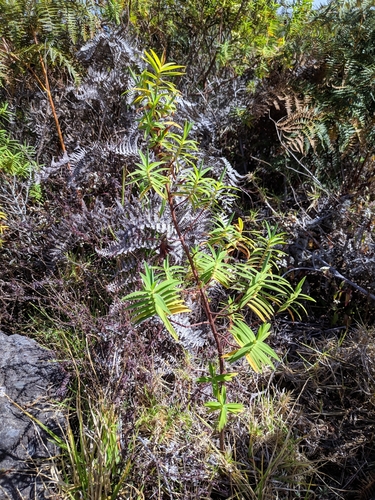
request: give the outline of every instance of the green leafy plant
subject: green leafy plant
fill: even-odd
[[[245,356],[250,365],[255,372],[260,372],[263,366],[268,365],[273,367],[271,359],[280,360],[271,347],[263,341],[270,335],[270,323],[264,323],[260,326],[256,336],[247,324],[239,320],[233,322],[230,328],[230,332],[235,340],[241,348],[225,355],[228,361],[232,363]]]
[[[287,40],[296,38],[304,29],[313,4],[312,0],[301,0],[278,2],[271,0],[231,0],[223,3],[212,0],[193,0],[186,2],[179,0],[168,0],[162,3],[155,0],[143,0],[129,3],[129,18],[139,36],[146,40],[146,45],[155,44],[159,50],[167,50],[170,57],[183,62],[189,69],[195,83],[204,86],[212,76],[225,76],[242,73],[250,68],[258,79],[269,74],[274,59],[280,59],[291,66],[294,55],[287,45]]]
[[[163,322],[170,334],[178,341],[178,337],[168,318],[171,315],[189,312],[189,308],[185,306],[180,297],[178,286],[179,288],[183,285],[179,280],[168,276],[163,280],[156,276],[154,270],[145,263],[145,274],[141,274],[144,286],[142,291],[137,291],[126,296],[127,300],[132,300],[132,305],[128,307],[132,312],[131,317],[132,321],[136,324],[142,321],[146,318],[157,315]]]
[[[180,66],[166,62],[164,54],[160,59],[153,50],[145,53],[145,60],[149,66],[138,78],[135,102],[142,112],[138,127],[144,131],[149,149],[146,154],[140,152],[141,161],[130,175],[130,184],[148,204],[149,194],[157,195],[161,202],[160,214],[168,210],[184,256],[184,265],[176,267],[164,263],[164,276],[155,268],[145,263],[145,274],[141,275],[143,283],[141,290],[129,294],[123,298],[131,303],[128,308],[135,323],[140,323],[154,316],[158,316],[172,336],[177,340],[177,333],[173,325],[173,315],[190,312],[182,298],[186,296],[198,296],[216,345],[219,369],[217,374],[213,363],[209,364],[210,377],[202,377],[198,381],[210,383],[215,400],[205,404],[210,411],[218,413],[218,427],[220,435],[220,448],[224,452],[224,429],[229,414],[242,412],[243,404],[227,402],[227,385],[236,374],[226,372],[226,361],[233,363],[245,357],[255,371],[260,371],[265,365],[273,366],[272,359],[278,360],[278,356],[265,341],[269,335],[271,326],[267,321],[279,310],[293,309],[308,297],[302,293],[302,281],[294,291],[286,280],[277,274],[277,261],[282,255],[280,248],[284,238],[267,225],[266,236],[255,234],[255,239],[247,236],[242,219],[238,219],[237,223],[223,221],[226,217],[220,202],[224,197],[231,199],[235,196],[236,186],[224,184],[225,171],[218,178],[213,176],[210,168],[199,164],[195,156],[198,145],[187,137],[192,124],[186,124],[182,127],[171,119],[176,109],[177,90],[169,78],[181,74]],[[201,234],[198,245],[192,245],[186,231],[182,229],[177,214],[181,207],[193,214],[196,221],[204,215],[212,217],[215,222],[211,229]],[[210,294],[213,287],[220,285],[226,290],[226,299],[215,308],[211,304]],[[257,335],[252,331],[245,321],[246,308],[252,311],[259,319]],[[225,353],[233,341],[240,347]]]
[[[97,2],[101,11],[101,14],[105,20],[113,23],[116,25],[120,25],[124,16],[129,10],[128,6],[131,2],[127,0],[104,0]]]
[[[36,162],[32,159],[36,156],[34,148],[13,139],[8,131],[4,128],[0,128],[0,183],[5,189],[5,192],[8,187],[10,192],[14,192],[15,177],[20,181],[20,189],[26,186],[26,196],[37,201],[42,197],[40,185],[34,182],[36,172],[38,167]],[[0,105],[0,118],[4,122],[1,126],[6,127],[6,124],[10,119],[12,115],[9,110],[7,102]],[[7,213],[2,210],[0,204],[0,247],[4,241],[1,236],[9,227],[5,222],[7,219]],[[4,196],[4,203],[9,203],[9,199]]]
[[[210,377],[199,377],[196,382],[203,383],[211,383],[213,396],[216,398],[216,401],[211,401],[204,404],[212,412],[219,412],[218,421],[218,429],[221,433],[227,423],[227,418],[229,413],[237,414],[244,410],[243,404],[237,403],[227,403],[226,396],[226,388],[223,384],[232,380],[238,373],[234,373],[216,374],[216,367],[211,363],[209,363],[209,367]]]
[[[36,168],[36,163],[29,159],[34,155],[34,148],[20,144],[18,141],[12,140],[6,130],[0,130],[0,171],[9,176],[16,176],[22,179],[28,179]]]
[[[2,126],[5,128],[0,128],[0,173],[5,174],[5,176],[15,176],[24,180],[30,178],[37,167],[36,162],[32,159],[35,155],[35,151],[33,147],[23,144],[16,140],[14,140],[6,129],[7,125],[12,117],[12,113],[8,110],[8,103],[5,102],[0,105],[0,117],[3,123]]]

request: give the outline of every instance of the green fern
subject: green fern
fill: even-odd
[[[20,79],[32,81],[45,93],[51,108],[62,152],[67,152],[58,116],[56,111],[50,79],[51,68],[61,74],[68,74],[77,81],[78,80],[77,63],[75,56],[75,45],[80,41],[86,40],[88,35],[93,35],[99,25],[96,14],[97,10],[94,0],[72,0],[68,2],[61,0],[0,0],[0,81],[2,85],[11,82],[15,83]]]
[[[16,176],[22,179],[30,178],[32,172],[36,170],[36,163],[29,159],[34,156],[34,150],[32,147],[20,144],[19,142],[12,139],[6,130],[0,130],[0,173],[2,172],[7,175]]]
[[[112,22],[117,25],[120,25],[124,14],[128,12],[128,0],[107,0],[101,4],[101,11],[104,19],[109,20],[107,21]]]
[[[362,178],[362,182],[366,177],[366,168],[368,177],[372,176],[372,161],[369,161],[375,151],[375,134],[373,119],[375,110],[374,91],[375,66],[374,61],[375,15],[373,0],[339,2],[335,0],[330,3],[330,8],[316,11],[312,18],[308,33],[304,37],[300,36],[301,44],[290,47],[291,53],[298,54],[305,63],[294,70],[300,76],[286,82],[287,93],[285,97],[286,117],[277,122],[282,141],[289,151],[305,156],[302,163],[320,179],[337,186],[343,173],[346,173],[346,182],[351,188]],[[291,102],[289,109],[286,100]]]
[[[85,40],[94,34],[99,25],[94,2],[89,0],[74,0],[67,2],[60,0],[0,0],[0,36],[2,40],[0,55],[1,62],[7,66],[11,61],[13,69],[16,65],[25,71],[30,63],[34,67],[39,65],[36,53],[40,53],[52,62],[58,60],[61,67],[71,68],[73,51],[74,46],[81,40]]]

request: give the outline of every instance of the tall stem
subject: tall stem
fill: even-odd
[[[219,361],[220,374],[225,374],[225,368],[223,356],[223,350],[219,335],[216,326],[203,285],[199,277],[199,275],[192,257],[190,253],[189,248],[181,231],[177,220],[173,196],[170,191],[168,184],[166,187],[168,195],[168,202],[173,223],[174,226],[185,254],[188,260],[201,297],[202,302],[216,345]],[[220,450],[223,454],[225,450],[224,433],[224,428],[219,433],[219,442]]]
[[[219,359],[220,374],[225,374],[225,367],[223,357],[223,350],[218,332],[216,326],[203,285],[200,279],[194,262],[189,250],[189,248],[181,231],[177,219],[175,209],[173,196],[171,194],[168,185],[167,187],[168,199],[172,220],[185,254],[188,260],[201,297],[202,303],[204,309],[215,341]]]
[[[43,74],[44,78],[45,84],[44,86],[54,119],[59,140],[61,148],[64,154],[66,153],[66,148],[61,129],[59,121],[54,103],[50,86],[48,74],[47,69],[45,63],[41,54],[39,54],[39,59]],[[34,34],[34,40],[36,45],[40,45],[39,44],[36,34]],[[70,170],[70,165],[68,162],[68,167]]]

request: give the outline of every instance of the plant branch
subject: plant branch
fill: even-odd
[[[45,82],[44,86],[54,119],[58,136],[62,151],[64,154],[67,152],[61,129],[59,120],[57,115],[51,90],[49,80],[47,69],[45,63],[41,54],[39,52],[39,59],[42,70],[44,77]],[[40,45],[39,44],[36,34],[34,32],[34,40],[36,45]],[[67,164],[69,171],[71,168],[70,163]]]
[[[204,291],[203,285],[200,279],[192,257],[190,253],[189,248],[181,231],[177,220],[174,203],[174,199],[167,184],[168,202],[173,223],[173,224],[178,235],[181,245],[188,260],[196,283],[198,287],[204,309],[216,344],[219,360],[220,375],[225,373],[225,367],[223,357],[223,350],[214,320],[212,312],[211,312],[207,297]]]

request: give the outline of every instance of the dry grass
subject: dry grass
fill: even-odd
[[[133,357],[131,347],[124,349],[121,342],[107,344],[100,349],[87,346],[86,370],[75,372],[81,382],[73,401],[74,410],[66,434],[66,448],[63,461],[54,468],[55,486],[62,498],[84,498],[91,500],[112,498],[130,499],[191,500],[199,499],[268,500],[369,499],[373,492],[373,471],[375,460],[373,442],[375,358],[375,331],[359,328],[340,337],[341,330],[324,332],[324,324],[318,336],[316,328],[280,323],[278,334],[273,336],[274,347],[281,353],[287,353],[275,372],[267,371],[260,375],[254,374],[245,364],[239,363],[235,370],[240,373],[227,389],[230,400],[245,402],[246,411],[238,416],[231,416],[226,431],[226,454],[220,454],[214,418],[202,405],[210,396],[204,385],[194,382],[202,373],[205,362],[197,353],[186,354],[162,333],[155,337],[147,355]],[[99,360],[109,368],[106,377],[93,368],[100,366]],[[141,352],[136,335],[131,338],[134,352]],[[122,373],[126,373],[125,383],[120,384]],[[86,376],[93,372],[89,386]]]

